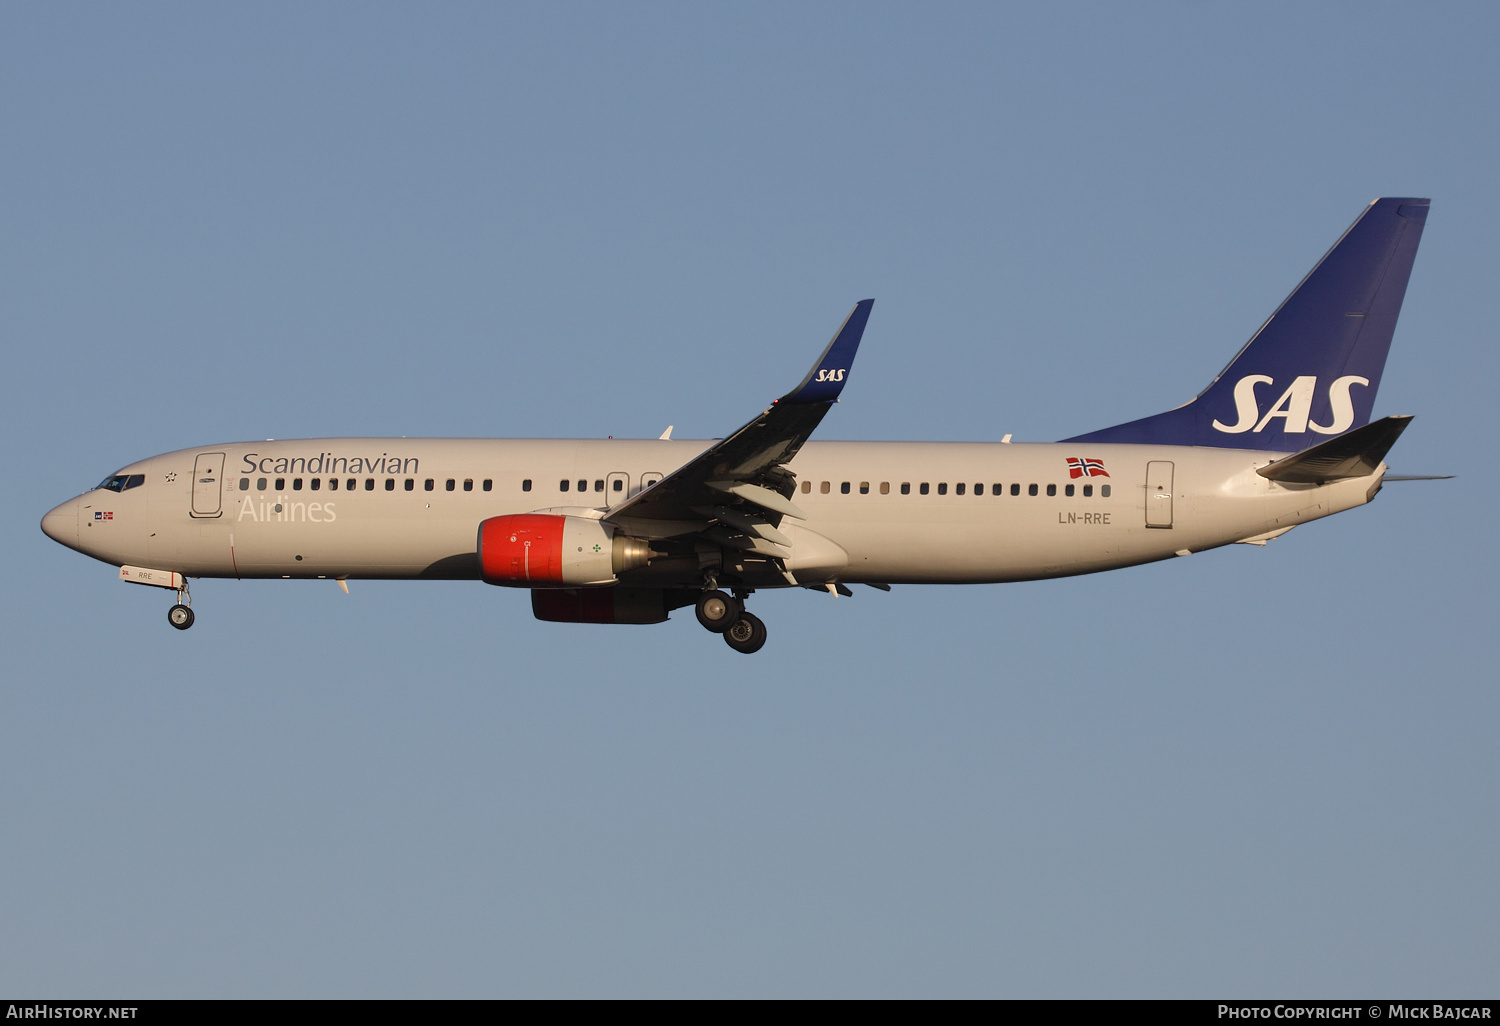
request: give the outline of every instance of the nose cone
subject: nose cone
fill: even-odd
[[[75,498],[60,505],[47,513],[41,521],[41,529],[47,536],[60,543],[71,548],[76,548],[78,540],[78,523],[79,501]]]

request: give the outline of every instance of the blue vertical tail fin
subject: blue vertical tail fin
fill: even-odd
[[[1368,423],[1429,207],[1428,199],[1384,198],[1374,200],[1211,384],[1192,401],[1168,412],[1071,438],[1064,441],[1193,445],[1295,452]]]

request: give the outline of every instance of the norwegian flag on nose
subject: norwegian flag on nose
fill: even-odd
[[[1111,476],[1105,470],[1102,460],[1096,459],[1070,457],[1066,460],[1071,478],[1103,476],[1107,477]]]

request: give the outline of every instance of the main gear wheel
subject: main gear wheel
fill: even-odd
[[[696,610],[697,619],[704,628],[715,633],[722,633],[729,629],[742,615],[742,605],[737,599],[722,591],[715,589],[703,593],[697,601]]]
[[[763,647],[767,638],[767,630],[763,622],[757,617],[747,612],[742,612],[736,622],[723,632],[723,637],[729,646],[739,652],[746,654],[754,653]]]

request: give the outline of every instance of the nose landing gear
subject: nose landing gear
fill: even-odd
[[[171,626],[179,630],[186,630],[192,626],[195,620],[194,614],[191,608],[191,600],[185,577],[181,579],[182,587],[178,589],[178,602],[168,609],[167,617]]]

